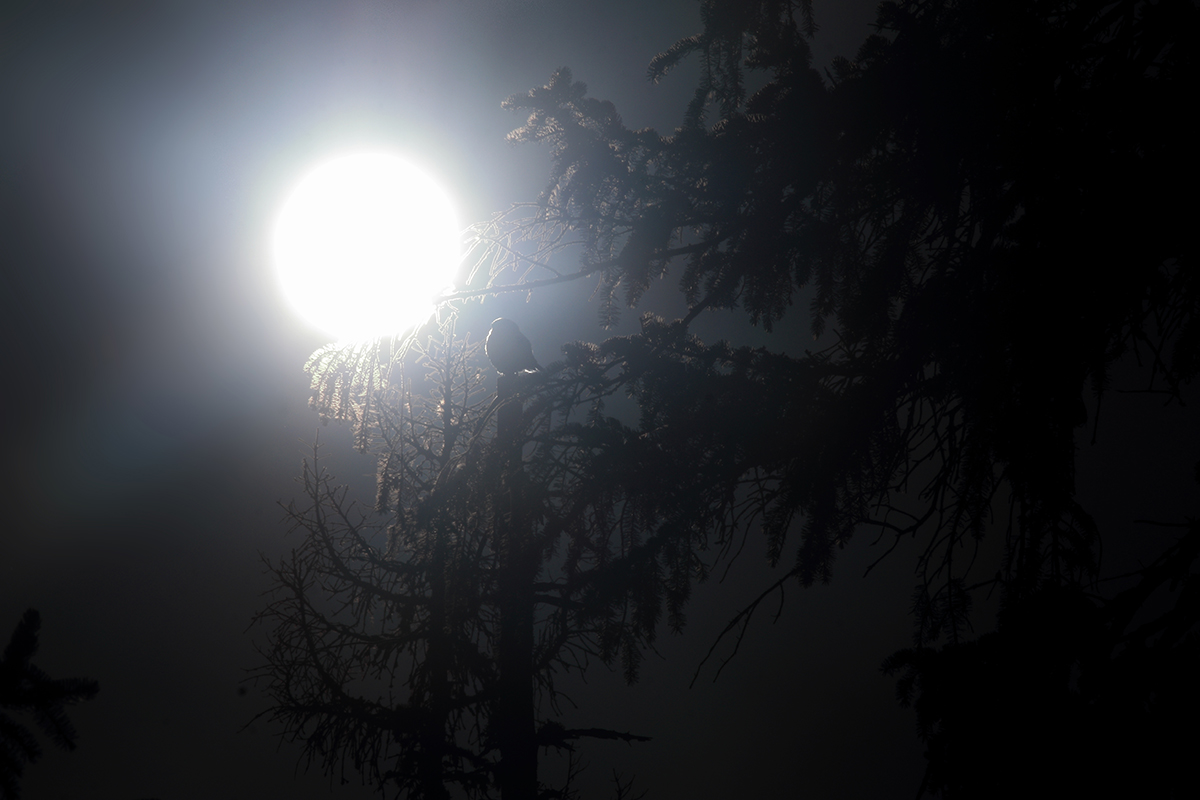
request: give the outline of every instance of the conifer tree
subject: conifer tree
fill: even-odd
[[[551,170],[544,192],[477,227],[477,281],[451,300],[584,280],[596,285],[602,327],[641,304],[654,281],[674,279],[690,310],[674,322],[645,311],[638,334],[564,346],[565,361],[523,387],[521,484],[502,486],[486,466],[499,459],[489,403],[441,430],[463,446],[463,457],[432,469],[411,502],[455,485],[486,487],[478,498],[517,497],[542,565],[570,568],[537,602],[554,610],[544,675],[576,640],[602,659],[623,657],[634,677],[639,643],[650,638],[663,603],[677,626],[705,548],[720,555],[739,531],[760,530],[767,559],[783,566],[780,579],[730,623],[739,637],[762,600],[793,580],[805,586],[830,579],[838,551],[862,528],[879,532],[894,546],[916,540],[915,648],[891,659],[931,741],[929,786],[949,794],[971,792],[939,757],[958,732],[942,664],[981,664],[964,657],[974,596],[998,588],[1006,606],[995,638],[1011,653],[1051,629],[1098,618],[1088,648],[1163,641],[1163,663],[1194,664],[1196,612],[1190,538],[1164,553],[1177,577],[1172,605],[1149,640],[1126,627],[1139,593],[1101,597],[1096,584],[1102,527],[1075,498],[1075,432],[1097,420],[1117,359],[1134,352],[1147,364],[1147,389],[1178,400],[1200,366],[1200,279],[1188,208],[1175,191],[1197,178],[1185,114],[1196,88],[1195,5],[1187,0],[1112,2],[903,0],[881,4],[876,29],[853,60],[839,59],[823,75],[812,66],[813,14],[807,0],[702,0],[702,31],[669,47],[649,66],[649,78],[663,81],[684,58],[700,59],[701,80],[679,127],[669,135],[627,128],[612,103],[592,98],[564,67],[543,86],[505,102],[528,117],[511,139],[550,147]],[[379,359],[365,351],[318,354],[318,407],[355,421],[361,446],[370,449],[381,408]],[[792,340],[759,349],[702,342],[689,329],[700,314],[740,309],[747,323],[769,331],[806,304],[812,351]],[[628,425],[603,414],[603,398],[618,390],[634,397],[640,418]],[[974,554],[986,535],[1004,539],[1000,569],[982,575]],[[413,470],[409,456],[379,471],[386,498],[395,469]],[[314,509],[331,493],[314,476],[308,481]],[[1149,568],[1133,577],[1148,586],[1172,584]],[[989,692],[997,675],[981,668],[974,692]],[[484,724],[473,747],[490,758]],[[478,609],[500,602],[475,587]],[[309,660],[328,650],[310,635]],[[624,546],[610,550],[616,530],[629,532]],[[571,544],[552,550],[550,532]],[[1065,693],[1062,673],[1046,677]]]
[[[258,672],[274,701],[266,715],[282,723],[288,737],[304,742],[308,758],[332,773],[352,768],[383,789],[414,797],[443,797],[455,785],[471,796],[538,797],[537,748],[570,751],[578,738],[642,739],[634,734],[597,728],[567,728],[559,719],[556,675],[586,670],[594,661],[621,664],[627,681],[636,681],[643,648],[653,642],[663,608],[678,629],[691,581],[703,574],[702,543],[665,528],[662,520],[642,510],[654,464],[630,459],[626,451],[640,446],[635,433],[603,411],[614,384],[588,349],[535,375],[500,376],[500,394],[489,391],[478,346],[457,340],[449,327],[389,366],[377,347],[319,352],[310,362],[319,410],[352,422],[361,448],[379,460],[374,508],[366,508],[326,470],[318,449],[304,466],[302,503],[288,505],[288,516],[302,539],[289,558],[272,566],[276,596],[259,617],[271,629]],[[629,463],[642,463],[646,474],[623,471]],[[383,380],[392,365],[400,371],[398,381]]]

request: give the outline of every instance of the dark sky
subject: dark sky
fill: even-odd
[[[43,613],[40,665],[54,677],[85,676],[100,680],[99,698],[71,711],[81,737],[76,753],[48,752],[23,781],[27,799],[366,798],[373,792],[354,783],[332,789],[320,772],[294,772],[298,751],[261,723],[238,732],[266,703],[255,690],[237,691],[264,631],[247,628],[267,585],[259,555],[275,558],[290,546],[275,501],[292,498],[301,455],[317,430],[301,365],[323,339],[286,309],[273,282],[267,248],[270,225],[290,183],[323,157],[366,146],[395,149],[442,179],[469,221],[536,195],[549,163],[544,152],[507,146],[503,136],[521,121],[498,107],[503,98],[541,84],[563,64],[597,96],[613,100],[629,126],[673,129],[692,90],[688,68],[654,88],[643,79],[650,57],[699,27],[693,2],[405,2],[289,2],[5,3],[0,16],[0,308],[3,314],[4,520],[0,528],[0,636],[7,637],[25,607]],[[692,671],[730,615],[772,577],[751,547],[724,584],[699,591],[683,638],[666,636],[635,688],[598,668],[576,692],[576,722],[652,735],[651,744],[588,746],[593,797],[605,796],[611,765],[657,797],[912,797],[923,767],[913,716],[898,708],[878,663],[909,640],[908,599],[913,580],[903,549],[865,580],[860,577],[874,555],[864,534],[845,552],[832,584],[792,593],[777,625],[760,619],[737,658],[714,684],[711,669],[688,691]],[[479,337],[500,312],[518,319],[545,364],[565,339],[602,337],[584,292],[567,292],[475,307],[464,322]],[[1161,460],[1136,454],[1185,452],[1199,438],[1194,425],[1168,408],[1143,429],[1116,427],[1080,472],[1100,487],[1114,468],[1143,474]],[[817,61],[853,52],[869,31],[873,1],[818,2]],[[1093,488],[1093,498],[1123,520],[1192,491],[1178,479],[1162,479],[1125,504]],[[359,479],[374,466],[348,449],[348,431],[332,427],[320,432],[341,477]],[[719,319],[704,321],[701,332],[720,330]]]

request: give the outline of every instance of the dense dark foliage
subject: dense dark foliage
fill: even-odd
[[[806,584],[829,577],[837,549],[863,524],[922,543],[915,608],[918,650],[890,662],[931,698],[952,672],[978,693],[993,691],[997,672],[954,654],[955,670],[939,667],[929,644],[957,646],[967,631],[973,593],[999,588],[1009,611],[1000,632],[979,645],[1034,659],[1032,632],[1071,627],[1075,618],[1054,616],[1046,599],[1088,591],[1096,602],[1100,527],[1075,497],[1075,436],[1086,422],[1095,430],[1114,363],[1132,355],[1141,366],[1142,389],[1177,401],[1200,365],[1200,284],[1187,204],[1178,192],[1197,178],[1186,115],[1197,87],[1193,2],[894,2],[880,5],[877,28],[854,60],[837,60],[824,81],[810,64],[808,3],[703,1],[704,31],[663,53],[649,68],[654,80],[689,53],[702,61],[702,82],[682,126],[669,136],[626,129],[611,104],[591,99],[566,70],[507,106],[530,115],[512,139],[549,144],[555,166],[538,202],[515,208],[480,231],[493,256],[492,286],[504,286],[513,267],[527,286],[587,277],[599,282],[604,325],[615,321],[619,299],[636,306],[651,282],[674,271],[691,312],[671,326],[646,316],[642,333],[600,346],[641,406],[640,435],[695,468],[682,480],[719,491],[709,510],[729,521],[738,482],[751,476],[770,560],[781,559],[786,538],[799,536],[789,575]],[[802,298],[808,298],[811,330],[824,346],[799,356],[795,342],[780,341],[780,352],[702,344],[686,335],[688,323],[707,309],[739,308],[768,331]],[[918,704],[931,746],[930,788],[970,795],[960,757],[935,743],[957,741],[993,764],[1006,762],[943,704]],[[1196,611],[1187,589],[1170,597],[1172,626],[1194,646]],[[991,529],[1004,538],[1003,561],[979,575],[978,544]],[[1088,647],[1126,648],[1125,628],[1110,624]],[[980,713],[968,717],[1004,736],[1011,718]],[[557,265],[572,247],[580,254],[573,273]]]
[[[1195,676],[1200,673],[1200,638],[1193,631],[1200,606],[1200,577],[1190,573],[1200,551],[1200,525],[1191,522],[1184,537],[1140,573],[1135,584],[1107,599],[1090,596],[1079,587],[1048,582],[1002,609],[996,630],[973,641],[948,644],[942,648],[914,648],[893,655],[884,666],[906,674],[897,684],[902,702],[915,705],[920,731],[930,747],[926,786],[949,797],[1012,797],[1035,785],[1056,796],[1120,797],[1127,796],[1186,797],[1195,792],[1195,775],[1189,766],[1196,739],[1190,731],[1200,702]],[[1179,595],[1166,612],[1154,614],[1152,598],[1162,592]]]
[[[884,3],[878,26],[854,61],[839,60],[828,83],[811,67],[802,4],[707,2],[705,34],[679,44],[651,65],[656,78],[682,53],[699,52],[706,81],[683,126],[670,136],[625,129],[611,104],[594,100],[561,69],[547,86],[507,102],[530,115],[513,139],[549,143],[554,160],[549,186],[535,205],[519,207],[484,231],[486,241],[525,244],[523,256],[497,249],[496,284],[511,266],[532,270],[573,245],[581,250],[579,276],[595,276],[603,291],[634,306],[647,286],[682,258],[679,285],[693,310],[739,307],[769,330],[806,291],[813,331],[837,340],[819,352],[800,356],[671,343],[652,331],[605,348],[621,357],[625,377],[640,397],[646,434],[671,428],[731,438],[696,417],[705,397],[758,412],[724,417],[736,430],[744,468],[767,467],[780,483],[769,517],[807,519],[795,572],[805,581],[827,574],[832,553],[877,502],[889,511],[871,520],[901,535],[930,530],[929,568],[944,579],[933,606],[953,616],[953,544],[980,534],[996,497],[1007,494],[1014,516],[1005,585],[1035,587],[1043,577],[1086,573],[1092,564],[1095,524],[1074,501],[1074,434],[1086,418],[1084,397],[1104,394],[1113,360],[1135,347],[1150,366],[1149,387],[1175,393],[1197,368],[1195,245],[1174,188],[1194,171],[1184,118],[1196,67],[1191,45],[1179,34],[1196,20],[1192,3]],[[767,82],[742,103],[746,70]],[[705,128],[705,101],[717,105],[721,119]],[[684,365],[694,366],[692,384],[679,384]],[[602,321],[611,322],[616,301],[604,305]]]

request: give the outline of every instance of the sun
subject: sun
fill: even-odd
[[[450,288],[461,259],[460,226],[451,199],[431,178],[403,159],[383,152],[343,156],[322,164],[305,177],[285,202],[274,229],[273,256],[285,298],[309,323],[342,341],[368,339],[399,334],[427,319],[434,310],[434,299]]]

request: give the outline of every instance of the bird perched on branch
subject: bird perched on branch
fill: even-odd
[[[516,323],[506,318],[497,318],[493,322],[485,344],[486,355],[500,374],[513,374],[536,371],[541,369],[533,354],[531,343],[528,338],[521,333]]]

